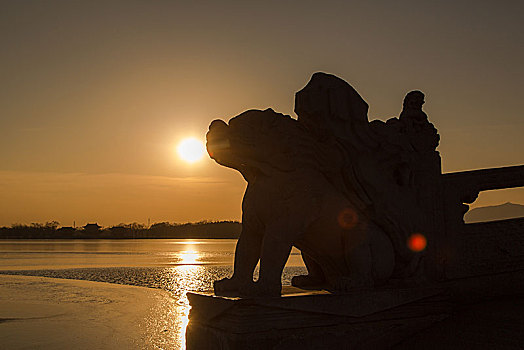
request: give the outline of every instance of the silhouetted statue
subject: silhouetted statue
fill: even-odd
[[[233,277],[214,282],[215,295],[248,297],[240,299],[188,292],[191,308],[186,336],[188,349],[244,348],[263,349],[364,348],[377,349],[426,347],[430,343],[439,348],[474,347],[479,345],[478,329],[492,329],[495,316],[506,315],[505,324],[523,324],[520,309],[524,287],[524,218],[469,224],[464,224],[463,215],[480,192],[524,186],[524,165],[446,173],[442,174],[440,156],[436,149],[441,138],[423,110],[424,93],[412,90],[405,97],[400,115],[385,121],[368,121],[368,105],[350,84],[332,75],[317,72],[304,88],[295,95],[296,120],[268,109],[247,111],[225,122],[217,119],[211,123],[207,137],[208,154],[219,164],[238,170],[248,182],[242,205],[243,225],[236,249]],[[282,291],[281,275],[293,245],[301,251],[308,274],[292,278],[292,285],[306,289],[325,289],[333,293],[297,293],[292,288]],[[516,331],[486,339],[489,343],[508,347],[522,343],[521,328],[513,327]],[[258,261],[261,267],[258,282],[253,282],[253,273]],[[264,298],[282,294],[282,298]]]
[[[400,116],[386,121],[368,121],[368,105],[350,85],[333,75],[315,73],[308,84],[296,94],[295,109],[297,120],[269,109],[247,111],[231,119],[227,125],[222,119],[211,122],[207,136],[207,152],[218,164],[238,170],[248,183],[242,205],[242,231],[236,249],[233,277],[214,282],[215,294],[250,296],[276,296],[281,294],[281,274],[293,245],[301,251],[309,275],[293,277],[292,284],[298,287],[329,290],[333,292],[345,292],[355,288],[368,288],[388,282],[392,278],[416,278],[423,253],[410,250],[406,242],[413,233],[424,233],[430,240],[435,228],[430,216],[433,195],[427,184],[436,176],[440,176],[440,156],[434,149],[438,146],[439,136],[423,111],[424,96],[419,90],[407,93]],[[253,270],[260,260],[260,279],[253,283]]]

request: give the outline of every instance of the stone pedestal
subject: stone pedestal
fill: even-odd
[[[441,290],[433,288],[368,290],[355,292],[345,295],[335,295],[324,292],[305,292],[291,287],[284,289],[282,298],[268,298],[250,299],[219,297],[209,294],[188,293],[191,308],[186,336],[188,350],[201,349],[385,349],[397,344],[434,323],[446,319],[451,313],[451,304],[440,296]]]

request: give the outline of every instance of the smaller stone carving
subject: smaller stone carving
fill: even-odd
[[[427,115],[422,110],[422,106],[424,103],[424,94],[419,91],[411,91],[406,96],[403,103],[403,109],[399,117],[399,120],[402,125],[403,131],[412,146],[416,151],[421,153],[435,150],[438,145],[439,140],[439,136],[433,124],[429,123]]]

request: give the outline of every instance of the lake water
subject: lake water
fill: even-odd
[[[181,307],[175,310],[173,324],[186,324],[189,306],[185,295],[187,291],[211,291],[213,281],[231,275],[234,258],[235,240],[218,239],[196,240],[144,239],[142,240],[0,240],[0,274],[12,274],[95,281],[162,289],[168,291],[177,301]],[[289,286],[292,276],[305,273],[305,268],[298,250],[293,249],[283,274],[282,283]],[[183,341],[185,329],[181,328],[176,337]]]

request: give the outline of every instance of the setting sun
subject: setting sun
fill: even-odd
[[[203,142],[195,138],[187,138],[182,140],[177,147],[177,152],[180,158],[187,162],[192,163],[196,162],[202,159],[205,153],[205,148]]]

